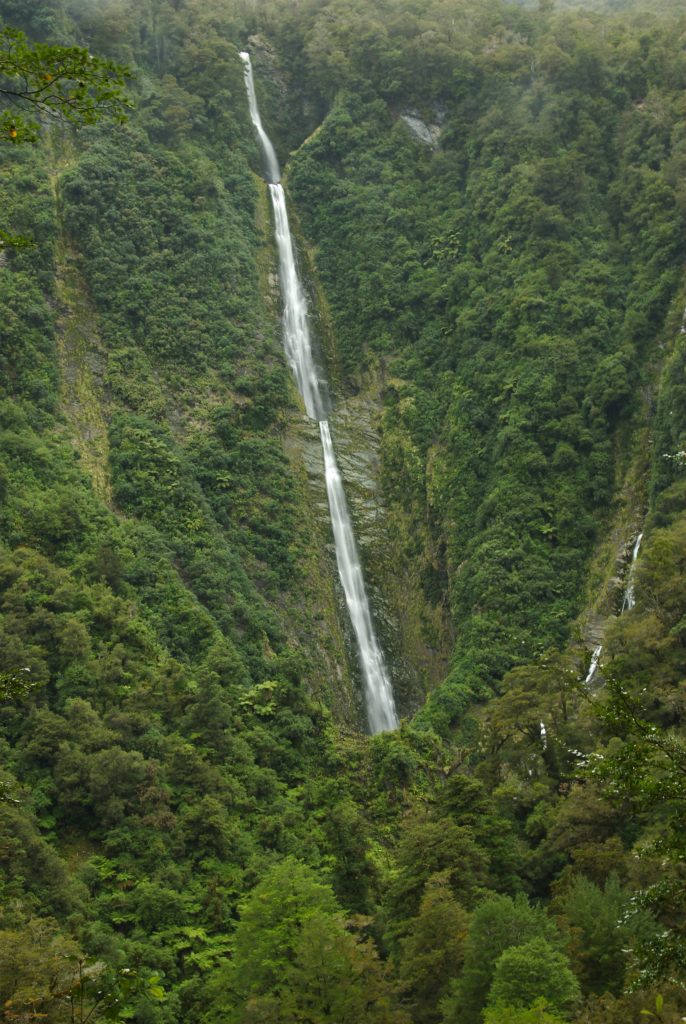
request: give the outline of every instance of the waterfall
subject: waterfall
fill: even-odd
[[[398,722],[391,684],[374,628],[352,525],[336,460],[326,410],[322,384],[313,358],[305,294],[298,273],[278,163],[274,149],[262,125],[257,104],[250,55],[242,51],[240,56],[243,61],[251,118],[260,142],[266,167],[275,225],[275,234],[279,258],[279,274],[283,300],[283,340],[285,352],[309,417],[318,421],[324,458],[326,486],[339,575],[356,640],[364,688],[370,732],[375,733],[396,729]]]
[[[592,682],[597,671],[602,651],[602,645],[598,645],[594,649],[585,682],[586,685],[590,685]]]
[[[303,399],[308,416],[319,421],[324,418],[324,406],[320,384],[312,354],[306,300],[297,270],[287,213],[284,190],[280,183],[269,184],[275,223],[275,233],[279,258],[279,274],[284,303],[283,316],[283,342],[288,362],[295,377],[298,389]]]
[[[273,146],[263,127],[257,102],[250,58],[248,52],[241,52],[240,57],[244,64],[244,70],[246,86],[248,96],[250,116],[258,136],[262,153],[266,164],[267,177],[269,181],[275,183],[280,181],[280,170],[278,160]]]
[[[634,580],[636,559],[637,560],[643,537],[643,532],[639,533],[634,545],[632,553],[632,558],[627,579],[627,584],[622,605],[622,612],[626,610],[631,610],[635,605]]]
[[[319,424],[325,463],[326,484],[339,574],[345,594],[347,605],[357,640],[366,693],[369,724],[373,733],[393,729],[398,726],[391,685],[385,667],[381,650],[377,641],[372,621],[359,558],[343,489],[341,477],[336,462],[328,422],[322,419]]]
[[[631,610],[635,606],[634,581],[635,566],[640,549],[643,537],[642,531],[638,535],[633,548],[631,561],[628,574],[626,587],[620,612],[620,614],[627,610]],[[598,669],[603,645],[595,646],[591,659],[588,672],[585,681],[586,685],[590,685],[594,678]]]

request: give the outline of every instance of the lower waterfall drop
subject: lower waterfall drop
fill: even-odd
[[[365,694],[369,727],[372,734],[397,729],[398,721],[391,683],[375,632],[354,534],[334,451],[320,379],[312,352],[305,294],[298,274],[283,188],[279,182],[278,164],[273,147],[262,125],[256,100],[251,62],[248,52],[241,52],[240,56],[244,64],[251,118],[261,145],[270,180],[269,189],[274,214],[275,234],[279,258],[279,274],[283,300],[283,336],[285,352],[309,417],[318,421],[324,458],[327,493],[339,575],[356,640]]]

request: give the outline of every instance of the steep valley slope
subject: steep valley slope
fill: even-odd
[[[83,46],[132,68],[133,113],[123,126],[104,118],[78,132],[46,123],[36,144],[2,143],[2,228],[36,243],[0,252],[0,999],[7,1022],[133,1020],[146,1024],[320,1024],[637,1024],[649,1015],[671,1024],[686,1014],[683,868],[686,537],[686,133],[686,22],[678,6],[477,3],[177,0],[0,0],[0,18],[37,41]],[[368,737],[354,644],[336,574],[316,424],[306,417],[282,352],[280,295],[269,205],[247,107],[239,49],[250,49],[264,122],[278,147],[315,337],[331,383],[332,431],[402,723],[399,730]],[[597,672],[586,686],[592,652],[601,646]]]

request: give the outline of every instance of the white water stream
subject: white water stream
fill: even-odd
[[[278,160],[273,146],[263,127],[257,103],[251,61],[248,52],[241,52],[240,57],[244,64],[246,89],[248,96],[250,116],[257,133],[266,166],[267,177],[270,182],[275,183],[279,182],[281,175]]]
[[[632,556],[627,578],[627,582],[620,613],[634,608],[635,604],[634,578],[636,563],[639,553],[643,537],[643,533],[638,533],[632,552]],[[598,669],[603,647],[600,645],[594,648],[588,672],[585,681],[586,685],[590,685],[594,678]]]
[[[638,536],[634,545],[631,562],[628,575],[626,588],[621,611],[634,609],[635,603],[635,591],[634,584],[635,568],[643,537],[642,531]]]
[[[602,645],[598,645],[594,649],[585,682],[586,685],[590,685],[598,669],[600,658],[602,651]]]
[[[279,272],[283,301],[283,335],[285,351],[308,415],[318,421],[324,457],[326,484],[338,570],[357,644],[364,687],[369,726],[372,733],[396,729],[398,722],[391,684],[374,628],[359,557],[339,470],[336,462],[321,384],[312,353],[306,299],[297,268],[278,162],[274,149],[262,125],[255,93],[251,62],[248,53],[242,52],[251,118],[260,142],[265,163],[274,215],[275,233],[279,257]]]

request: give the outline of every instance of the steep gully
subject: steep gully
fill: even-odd
[[[635,606],[634,583],[635,568],[644,533],[640,532],[635,540],[632,551],[632,555],[627,576],[622,603],[619,614],[631,609]],[[586,686],[591,686],[598,672],[603,648],[602,644],[598,644],[594,648],[585,680]],[[540,724],[540,736],[542,748],[547,749],[547,732],[545,724],[542,720]]]
[[[365,694],[369,727],[372,734],[395,729],[398,723],[391,683],[374,627],[351,521],[335,456],[326,410],[326,391],[313,358],[306,299],[297,269],[278,160],[273,146],[262,124],[256,98],[251,61],[248,52],[242,52],[250,113],[262,152],[274,215],[275,233],[279,258],[279,273],[283,302],[283,340],[285,352],[309,417],[318,422],[324,458],[326,486],[339,575],[356,640]]]

